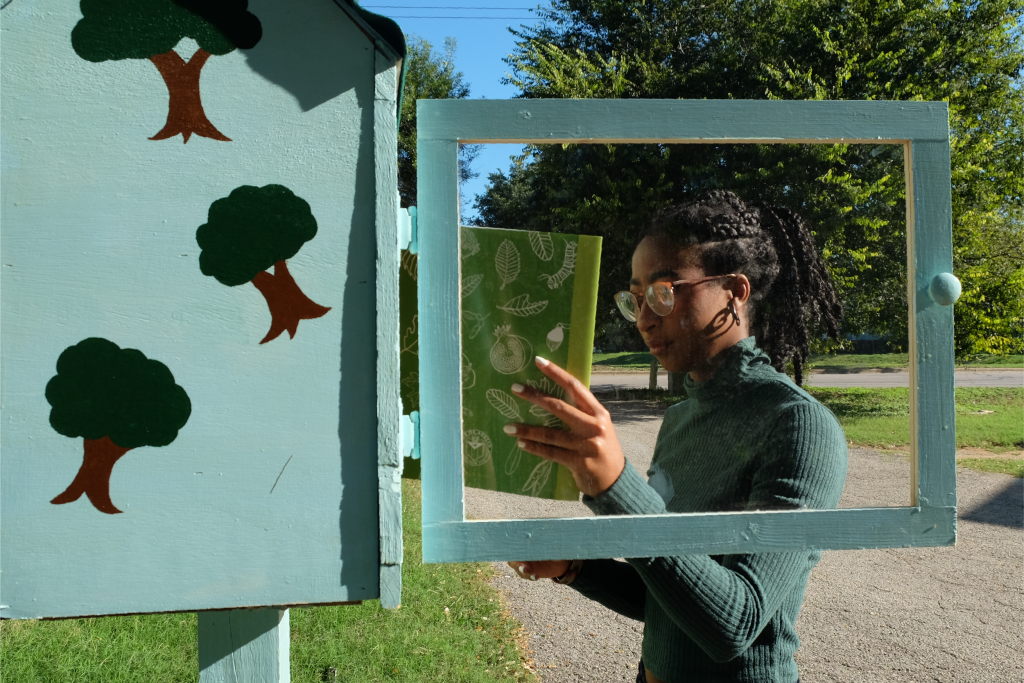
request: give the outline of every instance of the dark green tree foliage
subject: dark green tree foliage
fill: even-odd
[[[210,56],[224,55],[238,48],[250,49],[262,38],[262,27],[258,19],[247,11],[248,0],[80,0],[83,17],[71,32],[72,47],[81,58],[94,62],[128,59],[147,59],[153,62],[164,79],[169,91],[169,111],[166,126],[151,139],[158,140],[182,134],[186,143],[192,134],[228,141],[208,120],[202,108],[199,89],[200,71]],[[193,38],[200,47],[187,63],[172,49],[184,38]]]
[[[554,97],[945,100],[950,105],[953,178],[955,271],[965,286],[957,310],[957,356],[1021,350],[1021,288],[999,286],[1020,281],[1022,269],[985,246],[983,235],[1004,234],[1024,196],[1021,162],[1024,149],[1024,114],[1019,89],[1022,64],[1021,0],[968,3],[826,0],[776,2],[711,0],[700,4],[669,0],[554,0],[541,26],[516,32],[519,47],[509,60],[522,97]],[[506,174],[494,175],[489,193],[477,199],[482,225],[599,233],[605,236],[602,302],[626,280],[635,227],[663,205],[686,201],[707,188],[733,189],[746,201],[764,200],[791,208],[806,218],[845,302],[845,333],[878,332],[897,342],[906,339],[906,232],[902,149],[894,146],[854,145],[634,146],[575,146],[534,148]],[[621,331],[611,306],[599,310],[599,335]]]
[[[320,317],[331,309],[314,303],[301,291],[288,271],[286,261],[297,253],[302,246],[317,234],[317,223],[307,202],[282,185],[271,184],[263,187],[241,186],[211,204],[207,222],[198,228],[196,238],[201,250],[199,262],[202,273],[213,277],[226,286],[236,286],[251,282],[261,291],[267,301],[272,317],[271,329],[261,343],[269,342],[286,330],[293,338],[300,320]],[[265,271],[274,266],[274,275]]]
[[[226,197],[214,201],[209,208],[208,221],[197,229],[196,238],[201,249],[200,268],[204,275],[212,276],[226,286],[237,286],[251,281],[259,272],[267,270],[277,262],[289,259],[297,253],[304,243],[317,235],[317,224],[309,204],[282,185],[271,184],[263,187],[241,186],[235,189]]]
[[[416,149],[417,122],[416,99],[463,99],[469,96],[469,86],[464,82],[462,72],[456,71],[454,62],[456,43],[454,38],[446,38],[443,53],[435,52],[430,42],[416,36],[407,36],[407,49],[403,95],[398,138],[398,179],[402,207],[415,206],[417,202],[416,181],[417,158]],[[473,145],[460,146],[459,159],[460,183],[477,176],[470,166],[477,155],[479,146]]]
[[[61,435],[85,439],[85,454],[82,466],[72,485],[52,502],[57,504],[71,502],[85,493],[96,508],[108,513],[119,512],[109,500],[109,476],[116,461],[129,450],[144,446],[161,447],[172,443],[191,415],[191,403],[184,389],[175,383],[173,375],[163,363],[148,358],[138,350],[121,348],[106,339],[88,338],[62,352],[57,361],[57,374],[46,385],[45,396],[51,406],[50,421],[52,427]]]

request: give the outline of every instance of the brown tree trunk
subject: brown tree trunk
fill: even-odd
[[[301,291],[288,271],[286,261],[280,260],[275,263],[273,275],[266,271],[259,272],[251,281],[265,298],[272,317],[271,327],[261,344],[273,340],[286,330],[289,332],[290,338],[294,338],[299,321],[303,319],[314,319],[322,316],[332,309],[315,304]]]
[[[211,54],[200,48],[193,55],[187,63],[173,50],[149,57],[161,74],[169,91],[169,107],[166,125],[150,140],[163,140],[181,134],[186,144],[193,133],[200,136],[222,141],[231,140],[218,131],[206,117],[201,101],[199,83],[201,70]]]
[[[71,485],[62,493],[50,501],[54,504],[64,504],[78,500],[84,492],[96,509],[108,514],[116,514],[122,512],[112,504],[109,494],[109,482],[114,463],[131,449],[120,447],[105,436],[99,439],[85,439],[83,463]]]

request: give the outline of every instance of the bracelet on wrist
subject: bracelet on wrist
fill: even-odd
[[[571,561],[566,571],[561,576],[552,578],[555,583],[565,585],[569,584],[578,576],[583,564],[583,560],[576,559]]]

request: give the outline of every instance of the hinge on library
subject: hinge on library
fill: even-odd
[[[409,415],[402,415],[401,422],[401,446],[403,457],[410,457],[418,460],[420,456],[419,415],[418,411],[414,411]]]
[[[399,249],[408,249],[411,254],[416,254],[418,250],[417,237],[417,218],[416,207],[412,206],[407,209],[400,207],[398,211],[398,225]]]

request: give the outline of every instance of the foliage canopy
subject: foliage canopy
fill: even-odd
[[[126,59],[144,59],[170,51],[184,38],[192,38],[211,55],[224,55],[237,48],[252,48],[262,38],[262,27],[257,17],[247,11],[248,0],[102,0],[81,0],[82,18],[72,31],[72,48],[84,59],[95,62]]]
[[[509,80],[525,98],[843,99],[945,101],[949,103],[952,165],[954,269],[965,291],[956,308],[956,353],[962,359],[985,353],[1020,352],[1024,335],[1022,216],[1024,201],[1024,110],[1020,90],[1024,51],[1021,39],[1024,2],[1018,0],[954,3],[931,0],[806,0],[690,3],[677,0],[553,0],[539,25],[518,31]],[[534,146],[505,173],[491,174],[489,191],[476,199],[480,225],[604,234],[608,266],[602,269],[602,302],[627,280],[635,227],[663,205],[687,201],[710,187],[732,189],[746,201],[765,200],[794,210],[807,220],[844,301],[846,335],[874,332],[905,346],[907,336],[905,203],[902,148],[895,146],[851,145],[629,145]],[[598,310],[598,344],[628,349],[640,341],[610,307]]]
[[[186,423],[191,413],[191,403],[184,389],[176,384],[172,374],[164,363],[148,358],[138,350],[120,348],[114,343],[102,338],[88,338],[64,350],[57,360],[57,374],[46,384],[45,397],[51,405],[50,423],[57,432],[66,436],[97,440],[107,435],[116,445],[126,449],[148,446],[165,446],[174,441],[180,428]]]
[[[209,208],[208,221],[197,229],[196,238],[202,251],[199,258],[201,272],[229,286],[237,286],[251,281],[258,273],[294,256],[303,245],[317,234],[317,223],[307,202],[282,185],[271,184],[263,187],[241,186],[232,191],[228,197],[215,200]]]

